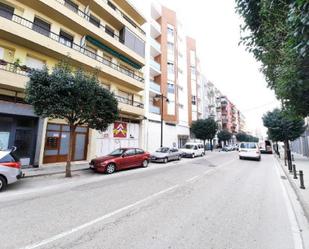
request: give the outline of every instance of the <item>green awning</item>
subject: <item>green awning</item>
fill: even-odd
[[[109,47],[103,44],[103,43],[92,37],[87,35],[85,39],[94,45],[107,52],[125,62],[130,65],[136,69],[141,69],[142,66],[136,63],[122,54],[121,54]]]

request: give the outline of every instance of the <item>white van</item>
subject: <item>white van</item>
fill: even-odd
[[[180,149],[183,157],[189,157],[193,158],[197,156],[203,156],[205,154],[204,151],[204,147],[202,143],[189,142],[185,144],[183,148]]]

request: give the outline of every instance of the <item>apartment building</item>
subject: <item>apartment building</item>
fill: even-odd
[[[143,68],[145,64],[145,44],[146,36],[141,27],[145,22],[145,18],[126,0],[30,0],[26,1],[16,0],[0,0],[0,147],[8,148],[14,145],[18,148],[17,152],[22,159],[24,164],[36,165],[44,163],[64,162],[67,158],[69,137],[68,127],[63,120],[41,119],[35,115],[31,106],[27,105],[24,100],[24,91],[28,78],[29,68],[42,68],[45,64],[50,68],[67,56],[75,67],[81,67],[90,72],[99,71],[98,76],[102,86],[113,92],[118,100],[119,104],[120,116],[119,120],[110,126],[106,132],[101,132],[90,130],[86,127],[78,127],[74,136],[75,145],[73,156],[74,160],[88,160],[93,157],[105,154],[118,146],[141,146],[143,139],[143,122],[145,113],[144,104],[144,85]],[[114,131],[120,127],[126,131],[120,135]]]
[[[145,95],[146,116],[145,135],[145,148],[151,152],[161,146],[161,117],[163,122],[162,131],[162,144],[165,146],[181,147],[190,137],[188,113],[189,109],[188,102],[187,68],[186,45],[186,38],[183,30],[182,25],[174,11],[169,9],[155,1],[148,6],[148,22],[146,30],[147,31],[146,58],[147,63],[145,69],[146,88]]]

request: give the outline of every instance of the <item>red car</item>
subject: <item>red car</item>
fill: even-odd
[[[150,159],[150,154],[138,148],[119,148],[107,155],[91,160],[90,164],[90,168],[97,172],[111,174],[118,170],[126,169],[136,167],[147,167]]]

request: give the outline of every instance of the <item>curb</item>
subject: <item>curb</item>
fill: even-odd
[[[299,187],[296,184],[294,180],[295,179],[292,179],[290,174],[285,170],[285,166],[282,163],[280,159],[276,156],[275,157],[280,165],[284,173],[293,189],[302,208],[305,216],[307,220],[308,224],[309,222],[309,210],[307,206],[306,208],[305,202],[303,198],[300,193]]]
[[[46,176],[52,175],[63,174],[65,173],[65,171],[61,171],[61,172],[44,173],[33,175],[23,175],[25,176],[21,178],[32,178]],[[82,168],[84,169],[79,169],[71,170],[71,172],[86,171],[91,169],[89,168]]]

